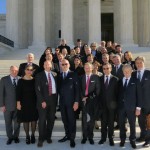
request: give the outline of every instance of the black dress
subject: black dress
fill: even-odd
[[[37,121],[38,119],[38,112],[36,108],[36,100],[35,85],[35,81],[34,79],[30,80],[21,79],[18,81],[17,90],[17,101],[20,101],[21,105],[21,110],[18,110],[18,115],[17,113],[18,121],[21,122],[26,122]]]

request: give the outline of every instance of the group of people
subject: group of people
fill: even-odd
[[[75,147],[76,125],[76,119],[78,119],[81,112],[82,114],[82,137],[81,144],[85,144],[89,140],[90,145],[94,145],[93,134],[94,127],[99,128],[96,121],[101,120],[101,138],[98,144],[103,144],[109,137],[109,142],[110,146],[114,146],[114,129],[120,129],[120,147],[124,147],[126,139],[126,133],[127,129],[126,124],[128,121],[130,128],[130,134],[129,139],[132,148],[136,148],[136,142],[146,142],[142,145],[147,148],[150,143],[150,91],[150,71],[145,68],[145,58],[139,55],[134,61],[130,50],[123,53],[121,45],[107,41],[109,42],[102,41],[99,47],[94,41],[89,47],[87,44],[82,45],[82,41],[78,38],[76,46],[72,49],[66,44],[66,40],[62,39],[61,41],[61,45],[55,48],[55,53],[52,53],[52,48],[48,47],[42,55],[39,61],[39,65],[34,64],[34,54],[30,53],[27,56],[27,62],[20,64],[19,68],[15,66],[10,66],[10,75],[1,78],[0,83],[0,106],[4,114],[7,135],[8,139],[6,144],[9,145],[14,141],[15,143],[19,143],[19,137],[20,123],[23,123],[26,136],[26,144],[35,143],[35,134],[37,123],[38,121],[38,128],[39,134],[37,146],[42,147],[45,140],[50,144],[52,141],[52,133],[54,125],[56,109],[59,104],[62,121],[64,125],[65,136],[57,142],[61,143],[70,140],[70,147]],[[140,130],[140,137],[136,139],[136,116],[138,119]],[[113,127],[116,120],[117,126]]]

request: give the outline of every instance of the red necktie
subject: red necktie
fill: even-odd
[[[90,76],[87,76],[86,86],[85,95],[87,96],[88,95],[88,91],[90,80]]]
[[[48,89],[49,95],[52,95],[52,81],[51,80],[50,73],[48,73]]]

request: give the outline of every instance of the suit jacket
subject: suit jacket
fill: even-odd
[[[107,88],[105,88],[104,79],[104,75],[100,77],[100,85],[104,88],[101,88],[100,97],[101,104],[102,108],[114,109],[117,107],[117,103],[118,87],[118,78],[112,75],[110,77],[109,84]]]
[[[64,80],[63,77],[63,73],[60,74],[59,79],[59,89],[60,101],[60,105],[63,105],[71,107],[73,106],[74,102],[79,102],[79,97],[80,99],[79,92],[79,82],[77,74],[71,71],[69,71],[66,78]]]
[[[142,78],[140,82],[141,86],[142,99],[142,103],[141,107],[143,108],[146,113],[150,113],[150,71],[149,70],[145,70]],[[135,78],[137,78],[137,71],[136,71],[132,73],[132,76]]]
[[[25,71],[25,67],[26,67],[28,63],[22,63],[21,65],[20,63],[18,75],[19,76],[23,77],[25,74],[24,69]],[[37,69],[40,67],[39,66],[33,63],[32,64],[34,70],[33,75],[33,76],[37,75],[35,74]]]
[[[37,106],[40,107],[41,107],[41,103],[44,102],[49,103],[49,98],[48,85],[48,81],[46,76],[45,71],[41,71],[43,72],[38,73],[35,78],[35,87],[37,98]],[[56,87],[56,95],[57,93],[57,75],[56,73],[51,71],[52,74],[54,78]]]
[[[92,74],[90,78],[90,82],[88,90],[88,94],[87,97],[89,97],[91,99],[98,97],[100,93],[100,83],[99,76],[94,74]],[[86,75],[82,75],[84,76],[81,76],[81,83],[80,81],[81,85],[81,92],[82,98],[87,96],[85,96],[86,84]]]
[[[10,75],[3,77],[0,82],[0,107],[5,106],[6,108],[6,110],[11,111],[17,110],[16,109],[16,91],[13,85],[11,80]]]
[[[135,107],[141,107],[141,86],[139,82],[136,78],[132,77],[131,77],[126,88],[126,90],[124,90],[122,78],[119,82],[118,98],[118,108],[121,109],[122,109],[124,106],[126,110],[130,110],[133,111],[137,108]]]
[[[112,75],[113,75],[119,78],[120,79],[122,79],[124,77],[122,69],[123,65],[121,63],[120,68],[119,67],[117,72],[116,74],[116,70],[115,66],[112,66],[112,73],[111,71]]]

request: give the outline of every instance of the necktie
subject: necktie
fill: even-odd
[[[138,78],[141,82],[141,71],[138,71]]]
[[[124,88],[124,90],[126,90],[128,79],[125,79]]]
[[[64,80],[67,76],[67,74],[68,73],[64,72],[63,78]]]
[[[52,81],[51,80],[50,73],[48,73],[48,89],[49,95],[52,95]]]
[[[106,76],[105,85],[106,90],[108,86],[108,76]]]
[[[118,66],[114,67],[116,68],[116,75],[118,71]]]
[[[16,79],[14,77],[13,81],[13,85],[15,89],[17,85],[16,84]]]
[[[90,77],[88,76],[87,75],[86,87],[85,93],[86,97],[88,94],[88,90],[90,81]]]

